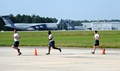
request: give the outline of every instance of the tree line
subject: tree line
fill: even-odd
[[[11,20],[15,23],[50,23],[57,22],[57,19],[55,18],[43,17],[38,16],[40,15],[34,15],[34,14],[30,16],[31,15],[23,15],[17,14],[19,15],[13,16],[11,13],[9,16]]]

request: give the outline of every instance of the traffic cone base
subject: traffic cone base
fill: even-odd
[[[35,48],[34,53],[35,56],[39,54],[37,54],[37,48],[36,50]]]
[[[106,54],[105,51],[104,47],[103,49],[102,47],[102,54]]]

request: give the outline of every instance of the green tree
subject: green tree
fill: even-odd
[[[18,23],[22,23],[23,21],[23,20],[20,14],[18,14],[15,18],[16,22]]]

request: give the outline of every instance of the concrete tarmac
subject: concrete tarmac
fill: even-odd
[[[47,47],[25,47],[20,47],[22,54],[21,56],[17,56],[17,51],[14,49],[10,47],[0,47],[0,70],[3,71],[120,71],[120,49],[106,49],[106,54],[104,55],[101,54],[102,50],[98,48],[96,51],[96,54],[91,54],[91,50],[92,51],[94,50],[91,48],[63,48],[62,46],[62,52],[60,53],[59,51],[52,49],[51,50],[51,55],[46,55],[47,49],[48,51]],[[34,56],[34,52],[35,48],[37,49],[38,56]]]

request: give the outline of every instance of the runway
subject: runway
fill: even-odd
[[[96,51],[96,54],[91,54],[91,50],[92,51],[94,50],[91,48],[68,48],[62,47],[62,52],[60,53],[59,51],[52,49],[51,51],[51,55],[46,55],[48,49],[46,48],[48,47],[24,47],[20,47],[22,54],[21,56],[17,56],[17,51],[14,49],[10,47],[0,47],[0,70],[3,71],[120,71],[120,49],[106,49],[106,54],[104,55],[101,54],[102,50],[98,48]],[[36,57],[34,54],[34,49],[36,48],[37,50],[38,55]]]

